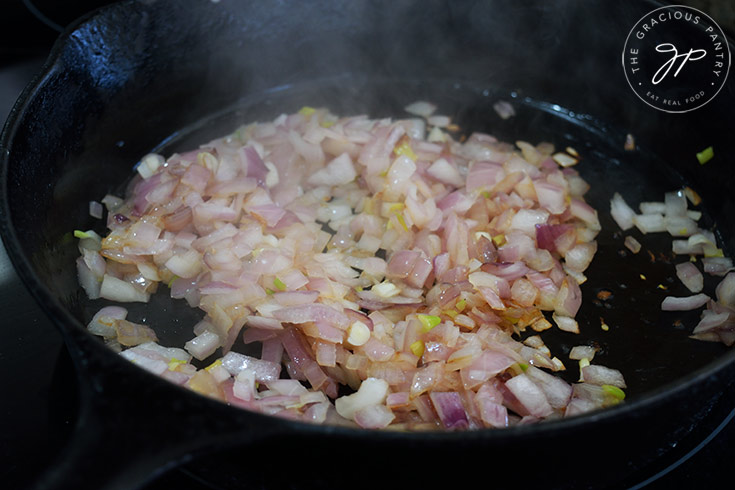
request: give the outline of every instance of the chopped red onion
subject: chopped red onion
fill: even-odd
[[[553,252],[557,250],[557,239],[567,234],[574,237],[574,228],[570,225],[563,225],[535,224],[535,234],[537,243],[539,248]]]
[[[661,309],[665,311],[687,311],[696,309],[705,305],[710,299],[706,294],[702,293],[686,297],[676,297],[668,296],[662,301]]]
[[[354,419],[356,413],[361,410],[369,406],[382,404],[385,400],[388,394],[388,383],[382,379],[372,378],[366,378],[360,385],[359,389],[354,394],[343,396],[335,400],[335,407],[338,413],[343,417],[349,419]]]
[[[418,101],[410,104],[404,108],[408,113],[427,118],[429,117],[436,111],[437,107],[436,105],[430,102],[424,101]]]
[[[274,317],[282,322],[299,324],[308,322],[323,321],[341,328],[347,327],[349,321],[346,315],[342,312],[321,304],[308,304],[278,309],[274,313]]]
[[[611,201],[611,215],[621,229],[625,231],[633,227],[634,223],[635,211],[626,203],[624,199],[619,193],[615,193]]]
[[[148,302],[149,298],[149,294],[132,284],[117,278],[108,274],[104,274],[100,289],[100,297],[113,301],[120,302]]]
[[[675,267],[677,276],[690,291],[694,293],[698,293],[702,291],[704,284],[704,279],[702,274],[693,262],[685,262],[676,265]]]
[[[626,384],[620,371],[599,365],[588,365],[582,368],[582,375],[585,382],[597,385],[608,385],[615,386],[619,388],[626,388]]]
[[[554,411],[552,407],[549,403],[543,391],[526,374],[521,374],[512,378],[505,383],[505,386],[531,415],[538,417],[547,417]]]
[[[254,178],[261,186],[265,185],[268,172],[268,170],[257,151],[253,146],[244,146],[240,151],[240,157],[246,167],[246,175],[251,178]]]
[[[706,257],[702,259],[704,272],[712,275],[723,276],[733,269],[733,263],[732,259],[725,257]]]
[[[534,185],[539,204],[541,206],[553,214],[560,214],[566,210],[567,206],[565,193],[563,188],[557,185],[548,182],[540,181],[535,181]]]
[[[464,429],[469,426],[469,422],[466,411],[463,406],[461,398],[457,392],[441,392],[433,391],[429,396],[433,406],[437,413],[444,427],[448,429]]]
[[[481,188],[489,189],[502,180],[504,173],[502,165],[492,162],[481,161],[474,163],[470,169],[466,179],[466,190],[469,193]]]
[[[281,365],[273,362],[266,361],[230,351],[222,359],[222,365],[231,375],[236,376],[243,370],[250,370],[253,374],[255,380],[259,382],[269,383],[280,378]]]
[[[111,338],[116,336],[115,323],[118,320],[124,320],[128,313],[127,309],[119,306],[105,306],[96,313],[86,327],[91,333],[105,337]]]
[[[722,327],[728,324],[732,324],[735,319],[732,312],[724,311],[720,312],[716,312],[712,310],[704,309],[700,321],[694,329],[693,334],[699,334]]]
[[[221,342],[219,336],[212,332],[207,330],[198,335],[193,339],[189,341],[185,344],[185,348],[191,355],[200,360],[202,360],[212,355],[219,346]]]
[[[625,247],[635,254],[641,250],[642,246],[639,241],[632,236],[627,235],[624,240]]]
[[[358,410],[354,414],[354,420],[358,426],[368,429],[378,429],[387,427],[395,418],[395,416],[391,410],[384,405],[379,405],[375,404],[366,406]]]
[[[323,168],[311,175],[307,180],[308,183],[314,185],[327,185],[331,186],[338,185],[344,185],[354,180],[357,176],[351,157],[346,152],[331,161]]]
[[[735,308],[735,273],[729,272],[716,287],[716,297],[718,302],[727,307]]]
[[[95,320],[93,332],[130,348],[122,351],[173,382],[242,408],[313,423],[336,421],[376,429],[404,423],[462,430],[534,422],[571,412],[599,408],[605,400],[573,400],[569,384],[547,372],[564,368],[541,341],[526,345],[512,338],[506,329],[545,330],[543,311],[552,311],[560,327],[579,332],[575,316],[581,304],[580,283],[596,249],[595,237],[600,228],[597,212],[582,199],[589,186],[570,165],[580,161],[574,149],[555,153],[550,143],[509,145],[488,134],[474,133],[464,141],[454,140],[450,117],[432,114],[437,107],[425,102],[407,107],[424,118],[392,119],[339,118],[322,109],[311,108],[240,128],[237,132],[163,161],[159,155],[146,159],[125,200],[109,201],[108,238],[80,239],[79,277],[88,295],[144,302],[164,282],[173,296],[205,312],[185,350],[171,350],[148,341],[154,330],[119,319]],[[688,239],[709,256],[715,244],[700,229]],[[261,343],[260,359],[237,353],[237,338],[246,344]],[[190,362],[211,356],[221,348],[221,358],[202,370]],[[727,336],[727,327],[718,326],[701,334]],[[687,211],[665,219],[697,219]],[[340,397],[340,385],[358,392]],[[280,380],[282,367],[291,380]]]
[[[524,374],[534,381],[542,390],[552,408],[557,409],[562,409],[566,407],[571,399],[573,390],[572,386],[562,379],[554,376],[541,369],[537,368],[529,365]]]
[[[644,215],[635,215],[633,218],[633,223],[643,234],[652,233],[667,231],[664,215],[660,214],[648,214]]]

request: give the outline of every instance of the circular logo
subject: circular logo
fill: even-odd
[[[652,107],[666,112],[681,113],[699,108],[714,98],[723,86],[728,75],[730,66],[730,52],[727,40],[721,28],[709,16],[698,10],[684,5],[676,5],[658,8],[642,17],[632,29],[627,37],[622,57],[622,63],[627,81],[638,97]]]

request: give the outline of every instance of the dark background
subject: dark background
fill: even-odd
[[[61,338],[51,323],[40,311],[13,270],[4,250],[0,245],[0,371],[3,386],[0,398],[0,478],[3,488],[25,488],[64,448],[75,421],[75,375]],[[66,2],[55,0],[6,0],[0,8],[0,122],[4,121],[14,102],[24,87],[40,69],[51,46],[62,28],[86,12],[112,2],[97,0]],[[698,488],[730,480],[730,460],[735,452],[735,422],[729,423],[732,405],[720,409],[713,421],[689,440],[681,442],[680,448],[641,477],[640,483],[650,483],[646,488]],[[696,7],[709,14],[729,35],[735,32],[735,2],[707,0],[680,2]],[[191,480],[185,471],[174,470],[150,486],[149,490],[156,488],[199,489],[210,488],[205,484]]]

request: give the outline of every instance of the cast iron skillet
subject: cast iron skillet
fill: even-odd
[[[455,484],[481,477],[498,486],[509,478],[517,484],[578,488],[627,485],[701,421],[732,383],[734,352],[722,346],[687,339],[698,315],[681,316],[685,329],[672,326],[678,316],[660,314],[658,305],[665,294],[686,294],[673,277],[673,265],[662,260],[650,264],[645,254],[621,258],[622,239],[605,209],[612,192],[619,189],[630,202],[661,199],[664,192],[687,183],[706,197],[706,223],[714,224],[727,254],[734,252],[731,147],[735,93],[732,78],[713,103],[682,116],[662,113],[643,104],[628,88],[618,61],[629,28],[657,4],[570,1],[516,5],[509,2],[330,2],[142,1],[125,1],[86,16],[60,36],[41,75],[23,92],[2,134],[2,209],[0,224],[7,251],[26,285],[62,331],[80,379],[80,414],[71,444],[38,483],[38,488],[134,488],[181,463],[223,487],[371,487],[389,484],[433,486],[451,476]],[[603,227],[598,254],[582,292],[588,300],[579,314],[582,336],[555,333],[546,340],[562,358],[571,346],[595,340],[603,347],[598,362],[622,369],[630,385],[628,401],[613,409],[540,425],[460,433],[393,433],[306,425],[235,409],[159,380],[114,354],[84,330],[84,325],[103,302],[88,302],[76,282],[74,262],[77,252],[69,231],[102,226],[88,216],[88,202],[116,189],[130,176],[132,163],[155,147],[166,152],[191,146],[230,130],[232,125],[299,109],[303,104],[324,105],[341,114],[364,112],[374,116],[402,116],[401,107],[418,98],[431,99],[465,128],[492,132],[503,139],[551,140],[559,146],[572,145],[584,155],[579,169],[594,187],[589,199],[599,209]],[[196,313],[160,296],[131,314],[155,327],[163,340],[180,343],[189,338]],[[499,97],[512,101],[519,115],[503,123],[490,108]],[[652,251],[668,251],[671,242],[662,237],[635,235]],[[693,154],[714,144],[716,159],[699,167]],[[640,149],[624,153],[622,145],[626,132],[634,133]],[[615,293],[607,304],[590,301],[602,287]],[[600,316],[612,329],[600,332]],[[654,287],[661,282],[670,288],[664,293]]]

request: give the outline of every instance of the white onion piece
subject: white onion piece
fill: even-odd
[[[255,385],[255,374],[249,369],[241,369],[235,377],[235,381],[233,384],[233,395],[242,400],[249,401],[255,399],[256,388]]]
[[[174,255],[165,263],[166,268],[178,276],[184,278],[191,278],[197,275],[201,269],[201,255],[195,250],[191,249],[179,255]]]
[[[718,302],[725,306],[732,308],[735,308],[735,273],[729,272],[717,286],[715,294]]]
[[[599,365],[589,365],[582,368],[582,374],[584,382],[599,385],[611,385],[620,388],[626,388],[626,384],[622,373],[618,370]]]
[[[586,270],[590,264],[597,250],[597,243],[593,241],[588,243],[582,243],[575,246],[565,254],[565,265],[574,271],[582,272]]]
[[[216,334],[208,330],[207,330],[185,343],[185,349],[194,357],[200,360],[202,360],[212,355],[221,344],[220,337]]]
[[[576,315],[581,305],[582,299],[581,291],[577,282],[571,277],[567,277],[562,283],[554,299],[554,310],[556,314],[572,318]]]
[[[704,277],[697,267],[691,262],[685,262],[676,265],[675,267],[677,276],[690,291],[694,293],[698,293],[702,291],[704,284]]]
[[[639,208],[642,214],[661,214],[663,215],[666,211],[666,205],[662,202],[640,202]]]
[[[665,215],[668,217],[685,217],[687,212],[687,200],[682,190],[671,192],[665,193],[664,205],[665,207]]]
[[[426,119],[427,124],[438,127],[443,128],[448,127],[451,123],[451,119],[447,116],[441,115],[432,116]]]
[[[161,155],[155,154],[148,154],[142,158],[136,168],[139,174],[145,179],[147,179],[154,175],[155,171],[166,161]]]
[[[570,204],[570,211],[572,215],[584,221],[588,226],[590,228],[594,230],[599,230],[601,229],[597,212],[594,208],[580,199],[576,198],[572,198]]]
[[[354,420],[355,413],[360,410],[371,405],[376,405],[384,403],[388,393],[389,386],[387,382],[381,379],[373,378],[366,378],[360,385],[359,389],[353,394],[340,397],[335,400],[335,407],[338,413],[343,417],[350,420]]]
[[[96,201],[90,201],[89,204],[89,215],[95,218],[100,219],[103,217],[103,209],[102,204]]]
[[[419,140],[424,140],[426,133],[426,125],[428,121],[420,118],[412,118],[398,121],[397,122],[403,125],[407,135],[414,139]],[[440,117],[447,117],[445,116],[437,116]]]
[[[113,301],[120,302],[149,302],[149,294],[141,290],[132,284],[105,273],[100,290],[100,297]]]
[[[575,360],[587,359],[590,361],[593,359],[598,349],[592,346],[584,345],[575,346],[570,350],[569,357],[570,359]]]
[[[647,214],[643,215],[635,215],[632,219],[633,224],[644,234],[651,233],[662,232],[667,230],[664,215],[660,214]]]
[[[705,305],[710,299],[706,294],[702,293],[686,297],[677,297],[667,296],[663,301],[661,307],[662,311],[684,311],[693,310]]]
[[[410,104],[404,108],[405,112],[426,118],[430,117],[436,110],[437,106],[435,104],[425,101],[417,101]]]
[[[689,240],[672,240],[672,250],[674,254],[681,255],[702,255],[704,252],[701,244],[691,245]]]
[[[546,223],[549,217],[549,212],[540,209],[536,210],[526,209],[521,209],[513,216],[511,223],[511,229],[518,230],[535,237],[536,229],[536,225],[538,225]]]
[[[503,398],[502,394],[490,384],[486,383],[478,390],[475,398],[475,402],[480,412],[480,417],[485,426],[490,427],[505,427],[509,424],[508,415],[508,409],[502,404]]]
[[[699,334],[713,330],[723,326],[728,322],[731,322],[732,313],[727,311],[717,312],[710,310],[704,309],[700,321],[694,329],[692,334]]]
[[[627,235],[624,240],[625,247],[635,254],[641,250],[642,246],[640,242],[632,236]]]
[[[81,256],[76,259],[76,265],[78,282],[85,292],[89,299],[97,299],[100,297],[101,289],[101,284],[100,280],[90,268]]]
[[[538,417],[545,417],[553,413],[553,409],[542,390],[526,374],[520,374],[507,381],[505,385],[531,415]]]
[[[311,175],[306,181],[313,185],[344,185],[354,180],[357,176],[356,172],[349,154],[344,153],[331,161],[323,168]]]
[[[573,390],[572,386],[565,381],[545,371],[530,365],[524,374],[533,380],[542,390],[552,408],[557,409],[561,409],[567,406],[571,398]]]
[[[573,318],[567,316],[559,315],[555,313],[552,316],[553,321],[554,321],[559,329],[566,332],[579,333],[579,326],[577,321]]]
[[[569,167],[578,164],[578,159],[567,153],[559,152],[552,155],[553,160],[561,166],[564,167]]]
[[[125,308],[118,306],[107,306],[100,309],[93,317],[87,326],[88,330],[93,334],[111,338],[116,336],[115,323],[118,320],[124,320],[127,316],[128,312]]]
[[[310,392],[298,381],[291,379],[273,379],[266,382],[267,387],[271,390],[281,395],[292,396],[294,395],[299,396]]]
[[[148,342],[136,346],[135,349],[139,351],[148,351],[153,352],[160,356],[168,362],[173,360],[187,362],[191,361],[191,356],[183,349],[172,347],[165,347],[155,342]]]
[[[464,184],[464,180],[456,167],[452,165],[444,158],[436,159],[427,170],[427,173],[437,180],[441,182],[459,187]]]
[[[322,304],[309,304],[277,309],[274,313],[274,317],[282,322],[293,323],[299,324],[308,322],[323,321],[341,328],[346,328],[349,324],[349,319],[345,314],[332,308]]]
[[[101,200],[101,204],[105,205],[108,212],[113,212],[117,210],[124,202],[124,200],[116,196],[108,194]]]
[[[222,358],[222,365],[231,375],[236,376],[243,370],[248,370],[252,372],[255,380],[259,382],[269,383],[279,379],[281,368],[280,364],[262,360],[231,351]]]
[[[712,275],[723,276],[733,269],[733,263],[732,259],[725,257],[706,257],[702,259],[704,273],[705,272]]]
[[[533,183],[539,204],[553,214],[561,214],[567,207],[564,190],[562,187],[548,182],[538,181]]]
[[[698,229],[696,222],[687,216],[674,216],[666,215],[664,218],[664,224],[666,231],[673,236],[686,236],[688,237],[694,234]]]
[[[123,357],[137,365],[157,375],[163,374],[168,368],[167,362],[161,358],[156,358],[143,354],[134,348],[123,350],[120,354]]]
[[[368,429],[378,429],[387,427],[395,418],[395,416],[391,410],[384,405],[373,404],[364,407],[354,412],[353,419],[358,426]]]
[[[616,192],[610,202],[610,209],[611,215],[620,228],[625,231],[633,227],[634,225],[634,218],[636,214],[634,210],[629,206],[621,195]]]

